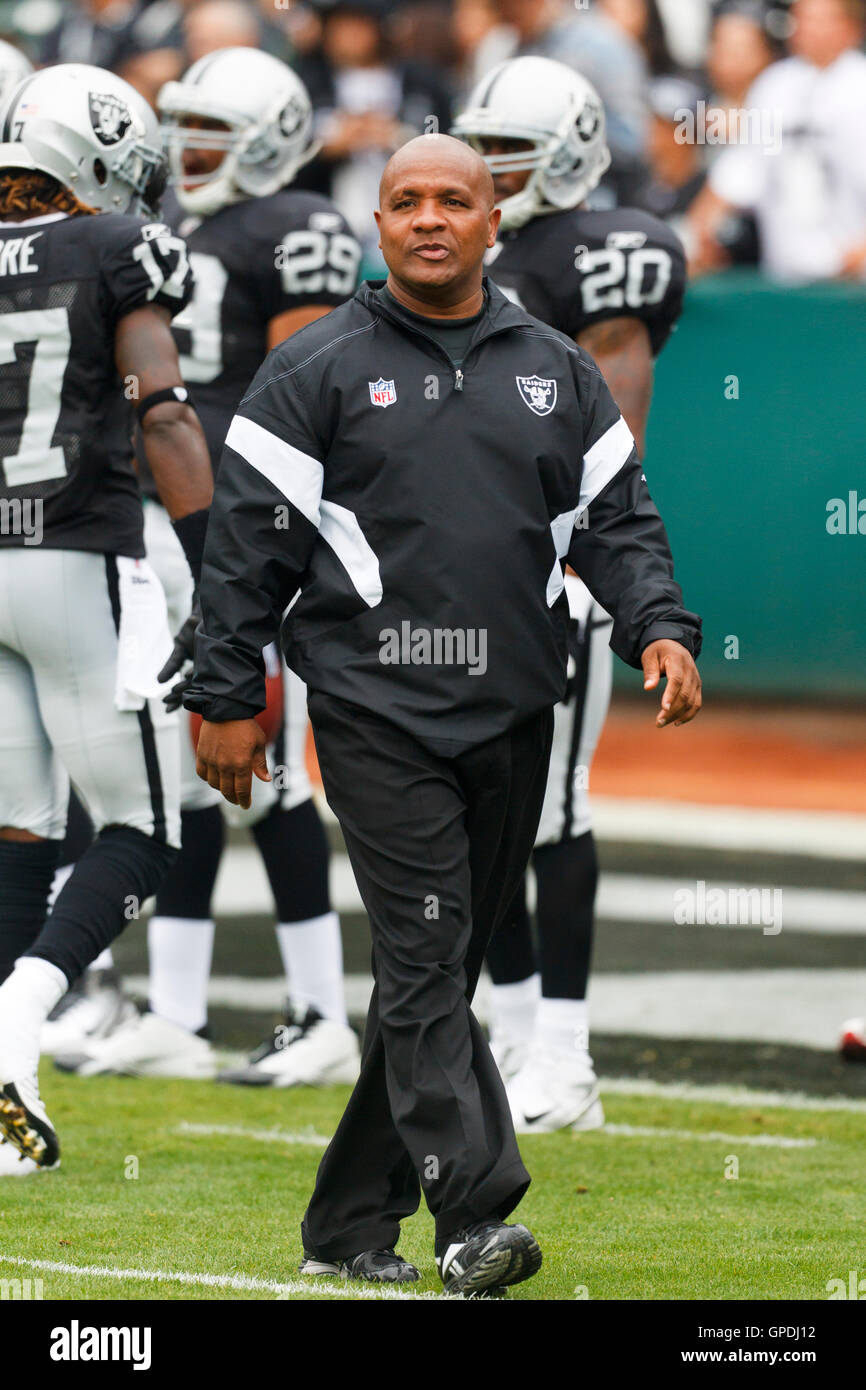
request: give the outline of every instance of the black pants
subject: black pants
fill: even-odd
[[[326,1260],[397,1244],[400,1220],[418,1209],[421,1187],[436,1222],[437,1252],[462,1225],[491,1216],[504,1217],[518,1204],[530,1181],[518,1151],[503,1084],[481,1029],[470,1008],[488,940],[511,901],[532,849],[544,793],[552,732],[553,710],[544,710],[508,733],[450,759],[437,756],[388,720],[320,692],[312,692],[308,702],[326,795],[340,822],[359,889],[371,923],[375,985],[367,1021],[360,1076],[337,1131],[322,1160],[302,1229],[304,1249]]]

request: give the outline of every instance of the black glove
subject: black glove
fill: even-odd
[[[180,672],[186,663],[193,661],[195,633],[202,616],[197,591],[193,596],[192,608],[189,616],[185,621],[176,635],[172,652],[157,676],[159,682],[164,683]],[[180,707],[184,692],[192,678],[188,675],[186,679],[177,682],[163,698],[164,702],[169,710],[174,710]]]

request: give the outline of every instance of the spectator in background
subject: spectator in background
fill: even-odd
[[[766,68],[783,54],[781,45],[768,26],[770,19],[780,13],[776,10],[770,10],[762,0],[724,0],[717,8],[711,30],[707,53],[706,68],[712,94],[710,102],[713,108],[728,111],[745,107],[748,90]],[[720,146],[709,147],[710,154]]]
[[[513,29],[509,51],[503,51],[501,31],[494,30],[483,40],[478,53],[480,74],[507,58],[528,55],[540,55],[563,62],[576,69],[595,86],[604,103],[612,166],[601,187],[607,190],[609,201],[632,202],[636,188],[645,181],[649,115],[647,65],[639,43],[599,10],[564,10],[556,0],[498,0],[500,20]],[[602,200],[597,189],[593,199],[600,205]]]
[[[227,47],[251,47],[263,49],[286,61],[289,56],[287,33],[271,21],[266,21],[250,0],[157,0],[140,14],[132,26],[126,58],[120,66],[120,74],[153,105],[158,92],[165,82],[178,79],[188,66],[206,54]]]
[[[650,140],[650,177],[638,200],[638,205],[667,222],[682,239],[689,261],[697,254],[698,248],[687,214],[706,183],[707,175],[706,147],[700,140],[703,91],[690,80],[674,76],[654,78],[650,90],[652,113]],[[753,264],[758,260],[758,244],[754,219],[748,213],[735,213],[719,228],[719,237],[730,263]]]
[[[791,56],[768,67],[751,87],[745,101],[746,111],[761,114],[763,127],[756,135],[754,114],[751,121],[752,138],[744,144],[728,144],[713,163],[707,185],[693,207],[690,224],[700,246],[696,269],[712,269],[729,262],[719,239],[720,224],[732,208],[753,209],[760,232],[762,269],[773,279],[793,283],[848,276],[866,279],[866,58],[859,50],[866,33],[866,0],[796,0],[792,8],[793,29],[790,44]]]
[[[60,19],[43,38],[38,51],[38,65],[73,62],[90,64],[115,70],[122,61],[129,47],[132,28],[143,8],[139,0],[67,0]]]
[[[600,0],[601,11],[636,43],[641,47],[651,76],[659,76],[675,72],[676,66],[669,48],[665,26],[657,0]]]
[[[314,129],[322,144],[318,157],[300,173],[296,184],[322,192],[334,200],[361,241],[365,257],[361,273],[372,276],[382,266],[372,209],[378,205],[378,185],[386,163],[396,149],[417,134],[450,128],[450,96],[442,73],[427,65],[395,56],[386,32],[387,10],[381,0],[335,0],[329,5],[319,3],[323,27],[320,50],[297,61],[297,70],[309,93],[314,107]]]

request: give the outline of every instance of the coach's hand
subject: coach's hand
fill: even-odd
[[[266,762],[266,735],[254,718],[216,723],[203,720],[196,749],[196,771],[198,776],[220,791],[228,801],[245,809],[250,807],[252,778],[253,772],[261,781],[272,781]]]
[[[656,720],[657,727],[663,727],[671,723],[678,725],[692,720],[701,707],[701,680],[694,660],[688,649],[674,640],[662,639],[651,643],[642,651],[641,658],[644,674],[644,690],[652,690],[656,688],[662,675],[666,676],[666,684],[661,701],[661,710]]]

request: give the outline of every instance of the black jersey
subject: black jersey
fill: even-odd
[[[351,296],[356,288],[361,250],[345,219],[328,199],[313,193],[285,189],[269,196],[230,205],[203,220],[167,213],[188,244],[195,280],[194,298],[173,325],[181,360],[181,369],[202,424],[216,470],[230,421],[249,383],[268,353],[268,321],[283,312],[316,304],[336,306]]]
[[[114,362],[115,326],[122,316],[151,302],[179,311],[192,294],[191,278],[184,243],[163,223],[149,223],[138,217],[111,213],[73,218],[61,213],[16,224],[0,224],[0,545],[11,546],[39,543],[50,548],[97,551],[143,557],[143,512],[129,448],[137,383],[120,381]]]
[[[662,350],[681,312],[686,277],[685,258],[681,242],[669,226],[641,210],[619,208],[611,211],[574,210],[537,217],[520,229],[504,233],[487,255],[488,273],[504,293],[536,317],[574,339],[591,324],[615,317],[637,317],[647,325],[654,357]]]

